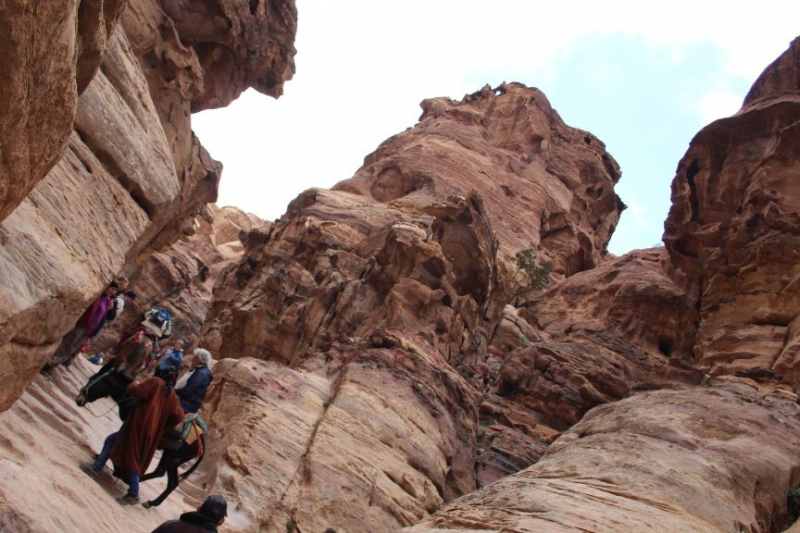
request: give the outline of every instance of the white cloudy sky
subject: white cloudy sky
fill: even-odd
[[[624,171],[616,191],[628,206],[609,248],[616,254],[659,243],[669,205],[669,187],[677,164],[693,135],[709,121],[734,113],[754,80],[800,33],[800,0],[747,2],[706,0],[660,2],[636,1],[574,1],[494,0],[486,3],[467,0],[296,0],[299,15],[295,77],[285,85],[284,95],[277,100],[249,91],[227,108],[195,114],[192,125],[211,155],[225,164],[218,204],[237,206],[268,220],[278,218],[297,194],[310,187],[328,187],[353,175],[365,157],[385,139],[415,124],[421,112],[419,102],[428,97],[447,96],[458,99],[488,84],[517,81],[542,89],[567,123],[598,135]]]

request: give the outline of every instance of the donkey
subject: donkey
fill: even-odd
[[[118,362],[113,359],[102,367],[97,373],[90,377],[87,383],[80,391],[75,401],[78,406],[82,406],[102,398],[111,397],[118,405],[120,419],[124,421],[138,400],[127,394],[126,388],[134,380],[130,375],[123,372],[118,368]]]
[[[199,432],[193,442],[187,443],[178,432],[171,429],[159,445],[159,449],[164,449],[158,464],[154,471],[141,477],[140,482],[162,477],[166,474],[168,478],[167,487],[157,498],[144,504],[148,508],[160,505],[178,485],[180,481],[185,480],[199,465],[203,458],[205,450],[205,433]],[[112,360],[101,368],[88,382],[81,390],[75,401],[79,407],[105,397],[110,397],[118,403],[120,419],[124,421],[130,413],[135,405],[136,399],[126,393],[126,388],[133,380],[130,375],[117,368],[117,362]],[[178,476],[179,467],[194,458],[198,459],[185,473]]]

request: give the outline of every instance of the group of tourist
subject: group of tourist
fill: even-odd
[[[195,440],[207,428],[197,412],[201,408],[213,376],[211,369],[213,359],[209,351],[198,346],[189,358],[184,355],[185,343],[180,340],[174,341],[171,347],[162,351],[159,344],[172,332],[172,314],[167,308],[150,309],[138,324],[125,330],[120,341],[111,352],[110,361],[90,379],[83,391],[103,379],[112,375],[126,383],[124,392],[126,399],[135,403],[125,417],[120,429],[107,436],[100,452],[92,463],[82,463],[80,468],[94,479],[101,473],[110,458],[113,465],[113,475],[123,480],[128,486],[127,493],[116,500],[123,506],[139,503],[139,482],[147,471],[157,449],[161,448],[169,434],[187,439],[186,425],[193,427]],[[125,305],[138,298],[125,277],[114,279],[82,315],[73,329],[63,339],[58,349],[43,370],[47,373],[58,365],[69,366],[78,354],[109,324],[119,317]],[[227,515],[227,503],[221,495],[211,495],[196,511],[184,514],[178,519],[163,524],[153,533],[168,533],[215,532]],[[93,357],[92,362],[101,363],[103,357]],[[154,502],[145,502],[145,507],[150,507]]]
[[[139,486],[141,481],[164,475],[163,461],[166,455],[168,437],[186,440],[193,436],[196,449],[202,446],[202,434],[208,429],[198,414],[213,378],[211,353],[203,348],[195,348],[190,356],[185,355],[185,341],[176,339],[166,350],[161,346],[171,334],[173,324],[171,311],[162,307],[154,307],[146,312],[137,324],[124,330],[120,340],[110,352],[110,359],[107,363],[101,353],[88,358],[92,363],[105,365],[89,381],[82,392],[109,376],[115,377],[114,383],[122,384],[125,401],[135,402],[130,411],[126,411],[121,428],[106,437],[101,450],[93,462],[81,463],[80,468],[93,478],[97,478],[110,459],[113,465],[113,475],[129,485],[126,494],[116,500],[123,506],[140,503]],[[101,331],[118,318],[127,304],[138,298],[125,277],[117,277],[82,315],[73,329],[65,337],[44,370],[48,372],[58,365],[69,366],[78,354],[90,347]],[[227,502],[221,495],[210,495],[197,510],[182,514],[178,519],[163,523],[151,533],[214,533],[227,517]],[[154,501],[142,502],[148,508],[159,505],[177,484],[178,479],[171,479],[165,492]],[[165,449],[155,472],[145,475],[157,449]],[[337,533],[329,527],[324,533]],[[175,471],[169,475],[177,478],[177,465]]]

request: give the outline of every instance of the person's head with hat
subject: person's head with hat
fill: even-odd
[[[218,527],[224,523],[227,515],[227,501],[220,495],[215,494],[208,497],[196,511],[189,512],[182,514],[178,520],[173,520],[163,523],[151,533],[216,533]]]
[[[208,497],[198,509],[198,512],[215,521],[218,526],[224,522],[227,515],[227,503],[223,496],[217,494],[213,494]]]

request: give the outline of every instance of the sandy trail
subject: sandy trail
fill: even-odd
[[[39,375],[12,408],[0,415],[0,533],[41,533],[57,531],[81,533],[150,532],[161,523],[196,507],[199,503],[182,492],[193,480],[182,483],[159,508],[148,510],[141,506],[121,506],[114,499],[125,494],[127,485],[112,478],[110,461],[96,482],[79,469],[79,463],[89,461],[100,450],[106,436],[121,427],[116,408],[111,400],[105,399],[80,408],[74,402],[77,391],[98,368],[79,356],[70,368],[58,367],[49,377]],[[154,498],[166,487],[166,477],[141,484],[140,495],[143,501]],[[158,452],[149,469],[154,469],[159,456]]]

